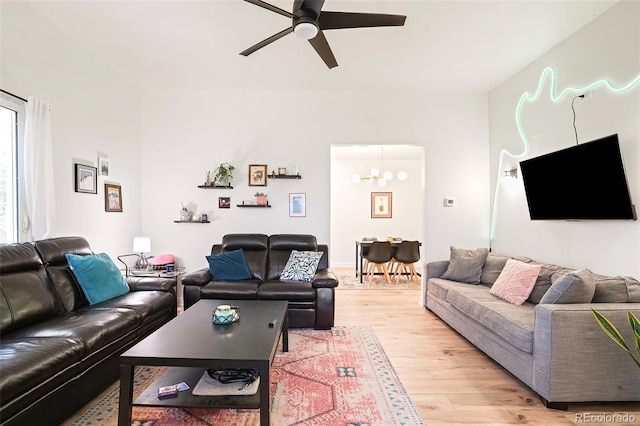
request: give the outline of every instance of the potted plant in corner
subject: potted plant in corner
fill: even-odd
[[[267,195],[262,192],[256,192],[255,194],[256,200],[258,205],[267,205]]]
[[[217,186],[230,186],[231,179],[233,178],[233,172],[235,169],[235,167],[227,162],[223,162],[215,170],[215,174],[213,180],[212,185]]]

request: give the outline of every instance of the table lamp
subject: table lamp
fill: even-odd
[[[150,238],[142,236],[135,236],[133,242],[133,251],[136,253],[140,253],[138,260],[136,261],[135,268],[138,269],[142,269],[146,270],[148,266],[148,262],[144,254],[151,251],[150,248]]]

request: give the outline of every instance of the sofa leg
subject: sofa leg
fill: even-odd
[[[545,399],[546,398],[540,397],[541,400],[546,408],[551,409],[559,410],[568,411],[568,402],[550,402]]]

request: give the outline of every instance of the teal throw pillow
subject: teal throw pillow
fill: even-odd
[[[233,281],[251,279],[252,275],[248,267],[244,254],[243,249],[239,249],[211,256],[205,256],[209,264],[211,274],[214,280],[220,280]]]
[[[313,251],[302,251],[292,250],[289,259],[282,272],[280,278],[282,280],[312,282],[319,263],[323,255],[323,252]]]
[[[66,254],[67,261],[78,283],[82,289],[91,306],[92,305],[126,294],[130,291],[129,287],[121,273],[117,267],[106,253],[98,253],[100,254],[82,256],[73,254]]]

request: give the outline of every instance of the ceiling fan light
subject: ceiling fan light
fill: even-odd
[[[309,40],[314,38],[318,33],[318,27],[312,23],[306,22],[301,22],[294,27],[294,32],[297,37],[304,39]]]
[[[380,178],[378,181],[378,186],[381,187],[385,187],[387,183],[387,180],[383,178]]]
[[[372,175],[374,177],[378,177],[380,173],[379,169],[378,169],[374,167],[370,171],[370,175]]]
[[[400,171],[397,176],[400,181],[402,181],[406,180],[408,176],[406,172],[402,171]]]
[[[391,180],[393,177],[393,175],[391,171],[385,171],[383,175],[384,179],[387,181]]]
[[[352,182],[356,184],[359,184],[361,180],[361,179],[360,175],[356,174],[355,173],[352,177]]]

